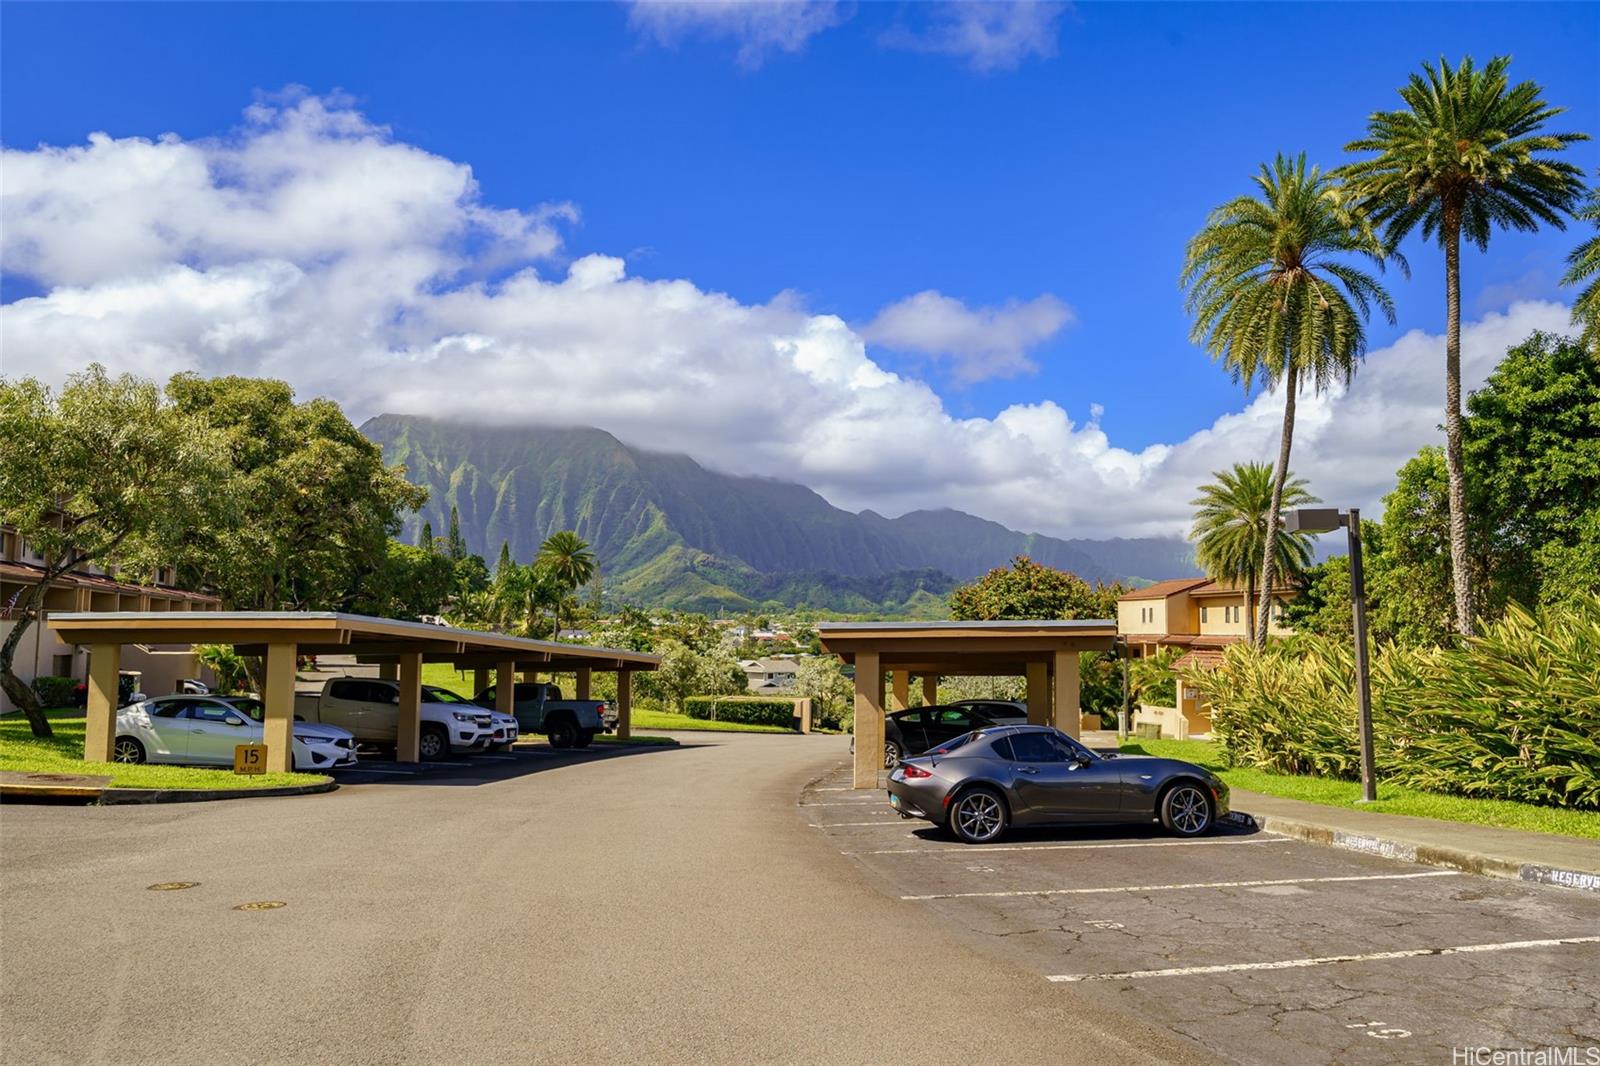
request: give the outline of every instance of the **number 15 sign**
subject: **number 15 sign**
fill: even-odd
[[[235,745],[233,772],[237,774],[264,774],[267,769],[266,758],[267,746],[257,744]]]

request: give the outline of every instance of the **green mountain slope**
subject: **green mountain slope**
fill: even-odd
[[[430,489],[430,501],[401,534],[411,541],[425,519],[442,535],[454,504],[468,547],[492,561],[505,541],[516,559],[527,561],[552,531],[574,529],[594,546],[610,592],[631,602],[707,610],[802,604],[833,611],[941,614],[943,597],[953,585],[1023,553],[1091,579],[1108,580],[1138,574],[1169,576],[1194,572],[1188,546],[1178,540],[1072,541],[1015,531],[955,510],[913,512],[895,519],[841,510],[804,486],[765,478],[735,477],[707,470],[687,456],[641,452],[594,428],[494,428],[382,414],[361,427],[392,463],[404,463],[410,480]]]

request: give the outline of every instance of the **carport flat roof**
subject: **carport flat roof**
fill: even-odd
[[[884,667],[896,667],[917,673],[974,674],[999,674],[1020,672],[1029,662],[1047,662],[1058,652],[1111,650],[1117,634],[1115,620],[1017,620],[908,622],[843,622],[818,624],[817,629],[823,648],[853,663],[858,652],[876,653]]]
[[[48,625],[66,642],[80,644],[227,643],[250,655],[273,643],[294,643],[302,654],[351,654],[374,661],[420,651],[426,660],[488,666],[511,659],[522,669],[564,670],[587,667],[605,670],[654,670],[660,663],[659,657],[630,650],[576,645],[424,623],[334,612],[256,611],[167,611],[158,612],[78,612],[51,614]]]

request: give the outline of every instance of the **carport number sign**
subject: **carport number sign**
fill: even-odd
[[[267,746],[256,744],[236,745],[233,770],[237,774],[265,774],[267,767]]]

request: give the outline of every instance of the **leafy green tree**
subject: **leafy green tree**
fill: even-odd
[[[432,531],[431,522],[424,519],[419,535],[417,546],[428,551],[432,551],[436,550],[436,539]]]
[[[508,542],[503,540],[502,545],[495,569],[495,573],[496,579],[503,572],[508,571],[513,562]]]
[[[1116,599],[1126,590],[1119,584],[1090,584],[1073,574],[1036,563],[1023,554],[1013,558],[1011,567],[997,567],[975,581],[959,586],[950,595],[951,618],[959,620],[1038,619],[1096,619],[1115,618]]]
[[[1575,340],[1538,333],[1509,351],[1480,389],[1469,396],[1464,427],[1465,465],[1473,487],[1468,499],[1476,516],[1477,550],[1492,583],[1485,598],[1496,613],[1509,601],[1530,606],[1600,593],[1600,570],[1591,570],[1587,581],[1582,580],[1582,563],[1596,551],[1592,532],[1600,509],[1600,364]],[[1555,571],[1563,575],[1560,581],[1550,581]]]
[[[363,573],[348,602],[350,609],[361,614],[414,620],[441,613],[457,586],[455,568],[447,555],[390,540],[384,561],[378,566]]]
[[[558,635],[561,629],[561,599],[571,594],[591,580],[596,572],[597,564],[594,554],[587,543],[572,530],[555,532],[542,543],[534,563],[562,593],[557,599],[556,630]]]
[[[348,607],[365,575],[388,565],[390,539],[400,528],[399,514],[421,507],[428,493],[405,480],[403,468],[385,466],[379,447],[361,434],[334,402],[320,398],[297,404],[287,383],[230,376],[208,379],[181,373],[170,380],[166,391],[179,416],[222,436],[241,488],[234,522],[197,526],[192,532],[195,564],[184,573],[188,582],[217,589],[228,606],[241,609],[324,609]]]
[[[1373,606],[1374,629],[1407,646],[1443,645],[1450,642],[1454,582],[1451,577],[1449,487],[1444,453],[1439,447],[1427,447],[1398,471],[1396,488],[1384,498],[1384,519],[1380,530],[1369,531],[1363,524],[1363,543],[1372,562],[1367,583]]]
[[[1581,338],[1592,358],[1600,360],[1600,233],[1596,233],[1578,246],[1568,257],[1569,268],[1561,281],[1566,285],[1576,285],[1588,280],[1575,299],[1572,314],[1573,323],[1581,327]],[[1600,189],[1591,190],[1589,199],[1577,213],[1578,218],[1595,223],[1600,230]]]
[[[59,395],[35,379],[0,379],[0,515],[46,558],[39,579],[8,613],[13,623],[0,650],[0,686],[25,715],[35,736],[53,735],[32,689],[13,673],[14,657],[23,636],[38,618],[48,592],[60,578],[92,566],[117,567],[133,576],[149,575],[157,566],[184,563],[192,529],[228,527],[237,499],[224,443],[206,425],[184,416],[152,383],[126,375],[111,379],[98,364],[70,377]]]
[[[1152,655],[1132,660],[1129,665],[1129,686],[1131,702],[1135,707],[1144,704],[1155,706],[1176,706],[1176,676],[1173,671],[1173,664],[1184,654],[1181,648],[1168,647],[1160,649]]]
[[[795,688],[796,696],[813,700],[813,722],[825,728],[848,729],[853,724],[854,686],[850,677],[845,673],[842,662],[836,655],[818,655],[797,660]]]
[[[1507,74],[1510,58],[1501,55],[1479,70],[1468,56],[1453,69],[1442,57],[1437,67],[1427,63],[1399,91],[1405,107],[1371,114],[1366,136],[1348,144],[1346,151],[1375,153],[1342,169],[1351,192],[1384,232],[1386,245],[1393,250],[1413,229],[1442,246],[1446,268],[1446,396],[1445,421],[1455,628],[1463,635],[1473,634],[1468,499],[1463,449],[1460,368],[1460,246],[1463,235],[1483,252],[1497,227],[1533,232],[1541,222],[1561,228],[1585,192],[1580,168],[1552,156],[1585,139],[1585,133],[1544,133],[1545,124],[1566,109],[1549,106],[1532,80],[1511,85]]]
[[[1269,517],[1273,512],[1273,495],[1277,488],[1272,468],[1265,463],[1241,463],[1228,470],[1214,472],[1215,482],[1201,486],[1199,496],[1190,503],[1196,510],[1189,538],[1196,546],[1196,561],[1211,579],[1245,586],[1247,634],[1253,644],[1257,621],[1255,613],[1257,567],[1266,549]],[[1310,534],[1280,534],[1275,540],[1275,572],[1288,583],[1300,584],[1312,557],[1314,540]],[[1278,504],[1287,510],[1321,501],[1306,490],[1305,481],[1291,476],[1283,483]]]
[[[657,670],[639,674],[638,679],[644,694],[656,696],[666,708],[682,714],[685,698],[694,694],[701,677],[701,661],[695,651],[680,641],[668,638],[659,642],[654,650],[662,659]]]
[[[1192,336],[1248,390],[1258,381],[1265,387],[1281,386],[1284,394],[1283,424],[1261,560],[1261,597],[1254,637],[1257,647],[1265,643],[1270,617],[1283,491],[1288,473],[1299,387],[1308,382],[1317,392],[1350,380],[1366,348],[1365,321],[1376,304],[1392,324],[1395,318],[1392,300],[1375,278],[1354,264],[1363,260],[1382,268],[1385,250],[1363,217],[1350,209],[1336,182],[1317,167],[1307,167],[1304,154],[1294,159],[1280,155],[1255,176],[1258,195],[1238,197],[1216,209],[1188,245],[1181,282],[1189,291],[1186,305],[1195,318]]]
[[[719,644],[700,654],[695,694],[711,696],[735,695],[747,692],[748,680],[731,647]]]

